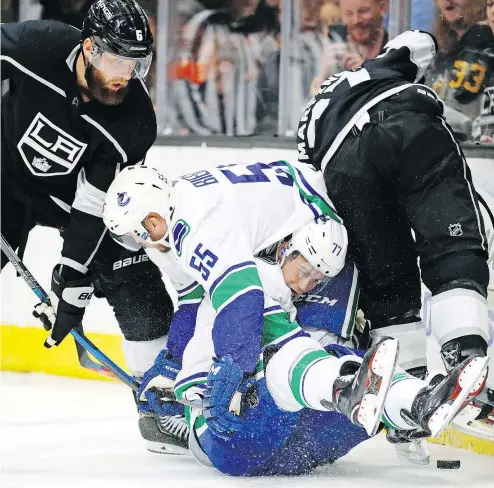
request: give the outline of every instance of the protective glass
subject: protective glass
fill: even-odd
[[[146,58],[138,58],[122,57],[104,50],[93,43],[92,58],[90,62],[95,68],[104,73],[110,78],[122,78],[126,79],[135,78],[145,78],[149,70],[152,60],[152,52]]]

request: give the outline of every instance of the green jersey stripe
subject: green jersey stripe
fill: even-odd
[[[182,296],[178,298],[179,306],[182,301],[188,300],[186,301],[193,300],[201,300],[204,296],[204,289],[201,284],[200,286],[198,283],[198,285],[185,295]]]
[[[262,285],[258,273],[256,266],[250,266],[252,267],[243,268],[228,275],[214,290],[211,297],[213,308],[217,311],[229,300],[240,292],[247,288],[258,288],[262,289]]]
[[[280,312],[267,315],[264,316],[264,321],[261,342],[261,346],[265,348],[268,344],[280,342],[280,339],[284,338],[291,333],[300,331],[300,325],[296,322],[291,322],[285,312],[281,311]]]
[[[289,162],[284,161],[290,174],[292,177],[299,191],[309,202],[318,207],[320,211],[324,214],[326,214],[334,220],[340,223],[342,223],[341,219],[331,207],[323,199],[316,195],[309,193],[305,189],[294,167],[288,163]]]
[[[293,369],[290,384],[291,390],[297,402],[302,406],[308,408],[312,408],[304,401],[303,394],[303,381],[306,373],[313,364],[324,358],[329,357],[328,353],[322,350],[315,350],[303,356],[297,363]]]
[[[193,386],[201,384],[206,384],[207,382],[207,377],[202,377],[204,378],[196,378],[190,381],[184,383],[174,390],[175,395],[179,401],[180,399],[181,401],[184,391]]]

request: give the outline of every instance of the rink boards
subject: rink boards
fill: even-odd
[[[2,305],[0,335],[0,366],[2,370],[21,372],[38,372],[78,378],[114,381],[109,378],[82,368],[79,364],[73,339],[69,338],[58,347],[48,350],[42,346],[47,333],[30,314],[38,300],[21,279],[15,279],[14,269],[10,265],[2,273]],[[159,166],[167,175],[176,176],[209,166],[242,162],[272,161],[282,159],[293,161],[296,157],[295,152],[287,149],[261,148],[244,149],[195,147],[168,147],[158,146],[152,148],[147,159],[147,164]],[[84,319],[84,328],[87,334],[99,348],[120,365],[125,365],[121,347],[121,338],[117,324],[112,312],[105,300],[93,299]],[[36,228],[31,232],[24,260],[29,269],[40,283],[48,287],[51,280],[51,270],[60,258],[61,240],[56,230],[44,228]],[[433,442],[459,447],[494,456],[494,439],[482,439],[466,429],[469,433],[449,430]],[[469,162],[477,188],[492,209],[494,209],[494,159],[470,158]],[[494,333],[494,308],[493,251],[494,230],[485,216],[489,246],[492,298],[493,303],[490,307],[490,350],[493,351]],[[491,370],[494,365],[491,359]]]

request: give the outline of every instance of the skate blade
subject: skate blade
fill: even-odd
[[[162,442],[145,441],[146,449],[151,452],[154,453],[168,455],[186,455],[190,454],[190,450],[176,445],[161,443]]]
[[[364,396],[360,405],[357,417],[358,422],[363,426],[369,436],[373,436],[376,434],[380,424],[386,397],[390,387],[392,378],[398,357],[399,345],[398,341],[394,339],[389,339],[382,342],[375,352],[370,367],[372,372],[375,376],[372,382],[375,384],[376,378],[380,379],[381,383],[378,393],[369,393]]]
[[[425,441],[420,441],[418,442],[411,442],[407,443],[395,444],[395,451],[399,459],[404,460],[410,463],[418,465],[428,465],[430,462],[430,455],[428,451],[427,446]]]
[[[473,396],[467,401],[470,402],[483,389],[487,377],[489,357],[477,357],[468,363],[460,374],[457,381],[457,385],[461,390],[458,395],[451,404],[442,405],[432,416],[428,423],[431,436],[435,437],[441,433],[450,423],[457,414],[459,410],[463,408],[465,402],[469,396]]]

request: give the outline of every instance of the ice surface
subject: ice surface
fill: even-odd
[[[494,487],[494,458],[435,445],[430,446],[433,461],[427,467],[404,464],[396,458],[393,448],[381,435],[363,444],[333,465],[318,469],[312,476],[288,478],[233,478],[199,465],[190,456],[172,456],[152,454],[145,449],[138,431],[135,408],[131,392],[126,386],[112,383],[69,379],[44,375],[3,373],[0,397],[0,488],[7,488],[216,488],[257,487],[296,488],[316,487],[335,488],[440,487],[445,488],[468,487],[481,488]],[[461,459],[462,469],[451,471],[438,470],[435,466],[436,459]]]

